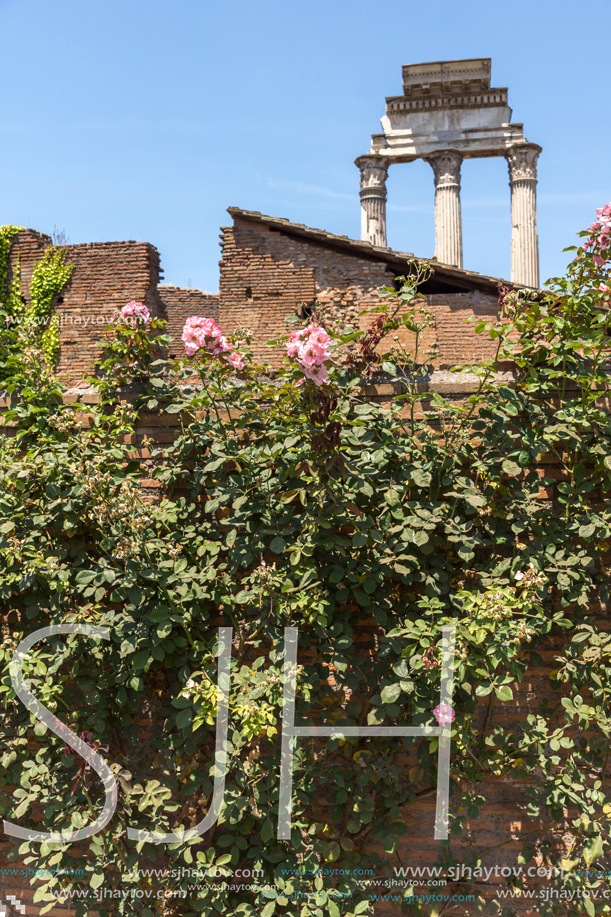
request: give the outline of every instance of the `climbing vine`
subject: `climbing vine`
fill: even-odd
[[[23,227],[8,225],[0,226],[0,293],[4,298],[8,292],[8,271],[10,250],[13,238]]]
[[[17,257],[10,282],[8,278],[9,258],[12,241],[22,228],[15,226],[1,226],[0,231],[0,294],[2,298],[0,302],[0,309],[4,315],[5,321],[11,324],[22,316],[24,312],[24,307],[21,295],[20,268],[20,258]]]
[[[30,305],[25,316],[36,325],[40,327],[46,326],[41,338],[41,345],[50,365],[54,366],[59,349],[59,318],[52,314],[54,297],[59,294],[71,276],[74,266],[65,264],[67,250],[50,246],[46,250],[42,259],[34,267],[30,284]]]
[[[538,299],[502,290],[499,321],[478,326],[497,346],[493,360],[473,368],[479,387],[460,404],[435,395],[422,407],[423,344],[431,319],[418,294],[422,265],[384,294],[365,332],[340,327],[318,312],[314,324],[287,334],[285,366],[275,371],[252,362],[247,331],[226,338],[212,319],[190,319],[183,337],[191,358],[168,364],[155,346],[143,305],[130,302],[102,364],[109,381],[139,378],[146,408],[176,415],[172,442],[134,454],[136,409],[126,401],[109,402],[109,382],[100,381],[103,404],[87,417],[61,402],[62,387],[36,351],[15,365],[12,386],[23,396],[6,415],[17,433],[0,444],[0,596],[7,611],[1,655],[6,667],[23,635],[50,624],[86,624],[107,627],[108,640],[74,634],[41,642],[29,652],[24,673],[37,697],[108,762],[119,787],[118,807],[107,827],[79,844],[19,841],[14,849],[30,867],[56,870],[33,881],[43,912],[69,895],[78,915],[166,915],[332,917],[372,914],[374,894],[395,894],[393,907],[410,915],[515,914],[505,898],[534,890],[543,917],[604,914],[611,826],[609,762],[611,651],[600,622],[610,598],[606,558],[611,542],[611,420],[603,398],[611,360],[608,264],[591,232],[568,272]],[[1,815],[17,824],[44,831],[73,830],[94,821],[105,794],[92,770],[19,703],[6,670],[0,682]],[[290,841],[277,838],[285,633],[298,627],[296,724],[431,726],[440,697],[442,628],[456,628],[449,839],[435,843],[432,836],[438,737],[300,737],[295,744]],[[179,836],[210,814],[215,776],[219,626],[232,630],[227,767],[223,808],[201,837]],[[490,851],[487,793],[502,785],[529,826],[510,831],[494,852],[516,869],[492,881],[474,879]],[[407,867],[422,847],[434,850],[445,885],[436,904],[418,879],[397,884],[394,867]],[[365,399],[361,381],[375,370],[400,383],[404,392],[387,407]],[[165,845],[129,838],[128,829],[179,833]],[[157,482],[162,499],[147,503],[140,489],[143,477]],[[552,871],[545,886],[529,883],[525,867]],[[511,384],[495,375],[501,360],[515,367]],[[405,330],[414,342],[410,351],[391,341]],[[125,320],[137,314],[142,318],[136,335]]]

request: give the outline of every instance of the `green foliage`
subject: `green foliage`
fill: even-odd
[[[24,227],[4,226],[0,228],[0,294],[3,298],[0,308],[0,375],[1,380],[15,378],[17,364],[25,350],[40,350],[49,366],[55,366],[59,349],[59,318],[53,314],[53,300],[61,291],[69,279],[74,266],[65,264],[67,251],[51,246],[46,250],[42,259],[34,267],[30,284],[30,305],[26,308],[22,299],[19,257],[10,284],[8,280],[8,268],[10,249],[13,237]]]
[[[471,369],[479,387],[463,404],[431,398],[424,419],[418,406],[428,357],[420,352],[430,318],[417,295],[422,265],[392,291],[362,334],[325,323],[333,339],[335,367],[326,386],[303,382],[294,364],[274,373],[247,358],[243,373],[207,353],[177,366],[162,361],[154,334],[115,326],[99,371],[102,402],[87,426],[75,406],[63,406],[58,381],[42,373],[35,353],[12,369],[21,400],[9,413],[18,433],[0,446],[0,594],[12,622],[0,651],[7,663],[22,635],[51,623],[79,621],[109,627],[110,642],[75,636],[41,643],[27,655],[26,674],[40,700],[106,755],[120,785],[119,807],[109,827],[79,847],[24,842],[18,849],[30,864],[65,871],[40,883],[35,897],[49,907],[63,889],[114,888],[117,899],[76,903],[77,914],[245,914],[333,917],[371,913],[367,883],[355,884],[354,869],[391,878],[418,799],[435,787],[437,738],[301,739],[296,743],[292,840],[276,840],[284,626],[299,627],[297,724],[433,724],[432,710],[439,701],[441,627],[457,627],[452,768],[451,837],[471,837],[471,866],[482,860],[477,824],[492,777],[514,782],[531,818],[542,817],[571,843],[565,860],[545,829],[524,832],[519,863],[562,864],[567,873],[554,881],[558,891],[600,887],[603,880],[578,874],[608,856],[611,800],[608,796],[610,644],[592,614],[609,600],[609,577],[602,559],[611,544],[611,419],[599,392],[608,388],[609,314],[597,286],[609,276],[585,256],[539,301],[504,292],[501,321],[478,326],[496,342],[496,359]],[[104,796],[100,784],[16,701],[7,671],[0,684],[4,715],[0,743],[5,817],[49,831],[91,822]],[[215,826],[198,841],[158,847],[126,840],[126,826],[165,831],[196,825],[210,806],[213,780],[217,635],[220,624],[234,627],[226,803]],[[175,441],[158,449],[145,472],[131,455],[135,408],[110,398],[117,384],[143,383],[146,409],[179,414]],[[403,382],[405,390],[388,408],[363,399],[359,383],[374,367]],[[505,719],[506,706],[533,676],[546,682],[525,720]],[[145,473],[164,488],[161,503],[149,504],[140,495],[139,478]],[[562,902],[538,902],[541,915],[582,913],[565,895]],[[413,335],[413,349],[382,348],[402,327]],[[146,896],[162,889],[183,893],[156,910]],[[510,359],[516,370],[512,384],[495,379],[495,366]],[[409,914],[432,913],[406,893],[396,907]],[[439,863],[448,868],[458,863],[450,842],[439,844]],[[261,870],[251,889],[230,876],[239,869]],[[135,869],[165,868],[166,876],[136,874]],[[448,884],[447,893],[468,892],[468,883]],[[323,882],[322,868],[346,870]],[[541,674],[548,658],[556,658],[550,678]],[[183,869],[200,869],[202,878],[186,876]]]
[[[41,347],[52,367],[55,363],[59,349],[59,321],[56,315],[52,317],[53,301],[54,297],[59,294],[71,276],[74,266],[65,264],[67,250],[50,246],[46,250],[42,259],[34,267],[30,284],[30,305],[25,316],[35,325],[41,327],[46,326],[41,338]]]
[[[4,300],[8,290],[8,267],[10,250],[13,237],[24,227],[20,227],[9,225],[0,226],[0,294]]]

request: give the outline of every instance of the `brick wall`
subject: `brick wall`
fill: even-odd
[[[96,243],[62,246],[67,252],[66,263],[75,265],[72,276],[55,302],[55,312],[60,318],[60,348],[58,362],[59,377],[75,382],[91,372],[91,366],[102,350],[98,343],[103,328],[114,311],[132,300],[145,303],[154,315],[159,315],[161,311],[157,290],[160,274],[159,254],[156,248],[148,243],[129,242]],[[13,243],[10,256],[10,277],[15,270],[18,258],[20,263],[22,296],[29,305],[29,286],[34,265],[40,260],[51,241],[49,237],[30,230],[19,232]]]
[[[161,271],[158,249],[147,243],[130,242],[96,243],[66,246],[67,262],[74,265],[73,275],[54,305],[60,320],[59,376],[74,383],[90,374],[93,361],[99,357],[101,333],[113,312],[130,300],[143,301],[153,313],[168,321],[167,331],[175,341],[169,353],[177,356],[183,353],[180,341],[185,319],[193,314],[213,317],[228,333],[243,325],[253,330],[259,343],[254,349],[257,357],[278,365],[283,356],[280,347],[273,353],[263,342],[288,332],[285,316],[307,313],[317,301],[323,306],[326,320],[363,327],[371,320],[366,316],[358,319],[359,312],[380,303],[378,292],[382,286],[391,286],[402,265],[391,265],[381,256],[340,250],[325,239],[319,241],[283,231],[244,218],[234,217],[234,226],[224,228],[219,294],[159,285]],[[433,362],[437,369],[449,368],[464,361],[478,361],[494,354],[494,341],[475,333],[470,317],[494,318],[497,310],[496,297],[472,288],[469,292],[427,292],[426,284],[422,289],[436,321],[420,343],[419,362],[428,361],[429,346],[436,343],[438,352]],[[35,263],[40,260],[52,239],[32,230],[24,230],[15,238],[10,254],[9,277],[20,263],[22,295],[29,302],[29,285]],[[398,333],[400,346],[413,353],[413,336],[403,328]]]
[[[496,320],[498,313],[498,302],[497,298],[474,291],[467,293],[445,293],[431,294],[427,296],[427,305],[435,315],[435,336],[438,352],[433,362],[436,368],[445,370],[464,362],[481,362],[494,356],[497,342],[484,333],[479,335],[475,333],[476,322],[471,322],[472,318],[488,321]]]
[[[280,348],[271,351],[263,345],[265,341],[287,333],[286,317],[312,307],[316,301],[323,305],[326,317],[339,320],[341,324],[364,327],[371,319],[366,316],[358,318],[359,312],[380,303],[378,292],[382,286],[392,286],[400,268],[393,268],[384,259],[348,253],[323,242],[311,240],[234,215],[234,226],[222,228],[222,252],[220,286],[219,321],[224,331],[231,332],[240,324],[253,330],[259,343],[255,350],[256,356],[278,365],[282,358]],[[420,354],[425,355],[432,344],[437,343],[438,354],[433,362],[436,367],[445,369],[465,361],[477,361],[494,354],[494,341],[474,333],[474,325],[467,321],[473,316],[490,319],[497,315],[497,297],[473,289],[469,292],[430,293],[426,295],[427,305],[434,314],[435,326],[422,338]],[[413,353],[413,336],[402,328],[397,334],[401,345]]]

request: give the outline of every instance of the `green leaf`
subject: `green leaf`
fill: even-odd
[[[603,843],[601,835],[597,835],[596,837],[589,839],[587,843],[584,844],[583,851],[583,857],[588,866],[589,866],[603,854]]]
[[[333,584],[340,582],[343,578],[345,574],[344,568],[336,565],[333,568],[329,577],[329,582]]]
[[[274,899],[266,904],[264,908],[262,909],[260,917],[272,917],[275,911],[276,907],[276,900]]]
[[[401,693],[401,686],[398,684],[392,684],[394,685],[389,685],[384,688],[381,693],[381,698],[384,703],[393,703],[397,700]]]
[[[332,862],[336,861],[339,857],[341,853],[341,849],[339,843],[334,841],[328,845],[326,853],[324,855],[325,860],[328,862]]]
[[[186,728],[191,725],[193,717],[192,716],[192,708],[190,707],[182,710],[177,714],[176,721],[177,727],[180,729]]]
[[[149,613],[148,618],[151,622],[156,623],[161,623],[166,621],[169,617],[169,609],[163,606],[158,606],[160,607],[155,608]]]
[[[511,688],[507,685],[503,685],[495,688],[495,692],[497,697],[500,701],[507,702],[513,700],[513,693]]]
[[[282,537],[278,536],[271,541],[270,548],[273,553],[278,554],[282,553],[286,547],[286,542]]]
[[[91,887],[95,889],[99,887],[103,884],[105,877],[104,872],[97,872],[92,875],[89,883]]]
[[[82,570],[77,573],[75,578],[75,582],[80,585],[85,585],[91,583],[93,579],[97,576],[97,571]]]

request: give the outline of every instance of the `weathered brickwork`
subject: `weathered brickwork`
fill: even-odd
[[[95,243],[61,246],[67,250],[66,263],[75,265],[72,276],[58,297],[55,306],[55,313],[60,318],[60,348],[58,362],[59,377],[69,378],[74,382],[89,374],[93,361],[102,353],[99,344],[104,326],[108,324],[113,312],[131,300],[143,302],[155,316],[161,313],[161,305],[157,293],[160,271],[159,254],[156,248],[148,243],[129,242]],[[19,232],[13,243],[10,258],[10,273],[15,272],[18,261],[20,266],[22,296],[29,304],[29,286],[34,264],[42,258],[44,251],[52,242],[48,237],[30,230]]]
[[[180,340],[185,319],[190,315],[201,314],[218,318],[218,295],[172,286],[158,286],[161,273],[159,254],[156,248],[148,243],[129,242],[97,243],[62,246],[67,250],[66,263],[75,265],[72,276],[55,303],[55,314],[60,318],[60,345],[58,372],[61,378],[77,383],[90,374],[93,361],[101,355],[102,330],[109,322],[114,311],[132,300],[145,303],[153,315],[168,321],[166,330],[175,341],[169,352],[176,356],[184,354]],[[17,235],[11,248],[9,274],[12,279],[19,263],[23,302],[29,303],[29,289],[34,265],[42,259],[45,249],[52,243],[49,237],[31,230],[24,230]]]
[[[282,358],[281,350],[270,351],[263,343],[287,333],[286,316],[305,315],[317,302],[323,306],[326,319],[338,320],[340,326],[365,327],[372,318],[358,314],[380,303],[379,289],[384,286],[393,286],[395,278],[408,270],[409,255],[385,254],[383,250],[317,231],[309,239],[306,227],[232,210],[234,226],[223,228],[220,285],[219,323],[228,333],[243,325],[253,330],[259,343],[255,348],[256,356],[277,365]],[[494,345],[490,338],[475,334],[474,325],[467,320],[473,317],[492,319],[496,317],[498,297],[491,279],[455,270],[448,277],[439,277],[440,270],[435,266],[433,277],[421,288],[435,321],[419,343],[418,362],[431,362],[436,368],[447,369],[466,361],[479,361],[494,354]],[[412,334],[400,328],[396,345],[413,353],[414,341]],[[436,355],[430,348],[436,344]],[[452,275],[460,277],[458,284]]]
[[[67,245],[67,263],[75,265],[72,276],[54,305],[60,320],[59,376],[75,384],[90,374],[93,361],[100,356],[102,333],[114,311],[130,300],[144,302],[153,314],[168,321],[166,331],[174,339],[169,351],[173,357],[183,355],[181,337],[185,319],[191,315],[203,315],[218,320],[226,333],[243,325],[256,333],[255,356],[278,365],[282,358],[282,349],[269,350],[264,341],[288,333],[285,317],[296,314],[306,316],[316,303],[322,304],[326,321],[337,321],[339,326],[365,327],[371,319],[358,313],[380,303],[379,288],[393,285],[397,276],[407,272],[410,256],[287,222],[231,209],[235,225],[223,229],[220,268],[220,294],[159,284],[161,273],[159,253],[153,245],[136,241]],[[435,321],[419,341],[418,362],[429,362],[441,370],[466,361],[479,361],[494,354],[494,344],[488,337],[476,335],[469,317],[494,318],[498,312],[494,279],[432,263],[433,275],[421,288]],[[14,240],[10,256],[9,277],[19,265],[24,302],[29,302],[29,287],[34,266],[42,257],[52,239],[32,230],[22,230]],[[410,332],[400,328],[395,345],[413,353],[415,340]]]
[[[433,312],[435,319],[435,342],[437,346],[437,354],[431,362],[437,369],[446,370],[462,363],[478,363],[495,356],[496,342],[487,335],[475,333],[476,322],[470,320],[474,318],[487,321],[497,320],[498,312],[498,298],[475,291],[467,293],[448,293],[428,294],[427,299],[427,306]]]

